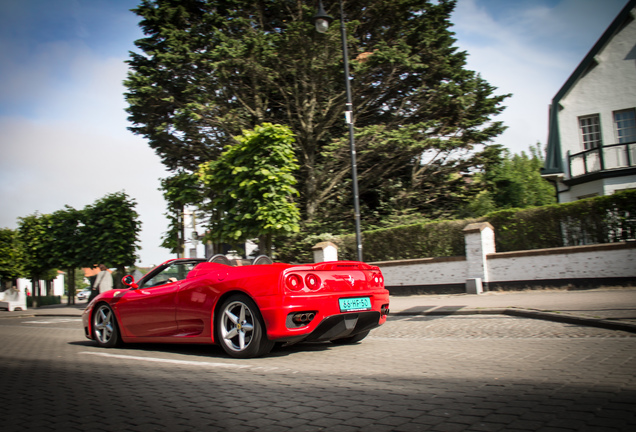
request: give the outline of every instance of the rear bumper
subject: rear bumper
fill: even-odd
[[[380,326],[386,321],[389,304],[389,298],[388,291],[383,290],[370,293],[332,293],[324,295],[290,296],[282,298],[283,305],[259,305],[266,325],[268,339],[276,341],[285,342],[312,341],[328,341],[353,336]],[[369,297],[371,301],[371,309],[367,311],[341,312],[338,301],[340,297]],[[295,314],[312,312],[315,318],[308,323],[293,325],[291,317]]]
[[[332,316],[322,321],[314,331],[307,336],[304,340],[309,341],[328,341],[356,335],[360,333],[368,331],[379,326],[381,314],[373,311],[371,312],[365,312],[354,314],[345,314]]]
[[[372,311],[352,314],[344,314],[332,316],[327,318],[317,325],[315,329],[308,334],[291,336],[276,339],[277,342],[292,342],[294,343],[304,341],[310,342],[329,341],[353,336],[370,330],[380,326],[380,313]]]

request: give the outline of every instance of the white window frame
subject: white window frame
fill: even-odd
[[[621,110],[613,112],[613,117],[616,140],[617,144],[626,144],[636,142],[636,110],[632,107],[631,109]]]
[[[591,114],[593,115],[580,116],[578,119],[581,142],[584,150],[589,150],[602,147],[602,135],[600,119],[600,114]]]

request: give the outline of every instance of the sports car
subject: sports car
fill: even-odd
[[[389,312],[389,292],[385,289],[382,273],[378,267],[355,261],[339,261],[297,265],[274,263],[267,257],[260,257],[247,265],[234,265],[224,256],[217,255],[207,261],[203,259],[175,259],[164,262],[136,282],[129,275],[122,278],[126,289],[115,289],[102,293],[92,300],[83,313],[82,318],[86,337],[95,340],[100,347],[113,347],[123,343],[168,343],[219,344],[228,355],[237,358],[251,358],[267,354],[276,343],[294,343],[302,341],[328,341],[345,344],[358,342],[365,338],[371,330],[383,324]]]

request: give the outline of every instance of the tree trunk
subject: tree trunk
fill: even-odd
[[[177,258],[185,258],[185,206],[183,206],[180,211],[179,216],[178,214],[179,228],[178,249]]]
[[[68,293],[67,304],[70,305],[74,305],[75,303],[75,268],[69,268],[68,270],[67,268],[68,289]]]
[[[118,276],[113,282],[113,287],[116,288],[123,288],[122,280],[121,279],[127,274],[125,266],[117,267],[117,269]]]
[[[40,285],[39,278],[32,278],[32,296],[33,306],[34,308],[39,306],[40,300]]]
[[[259,247],[260,255],[265,255],[271,258],[272,258],[272,234],[265,234],[267,235],[260,236],[259,239]]]

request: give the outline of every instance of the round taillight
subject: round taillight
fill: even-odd
[[[375,273],[372,277],[372,284],[374,285],[381,286],[383,283],[383,278],[381,274]]]
[[[316,290],[320,288],[321,282],[318,276],[317,276],[313,274],[308,274],[305,278],[305,282],[308,288],[312,290]]]
[[[303,283],[302,279],[299,275],[295,274],[290,274],[292,275],[287,276],[286,283],[287,287],[292,290],[297,291],[302,289],[303,287]]]

